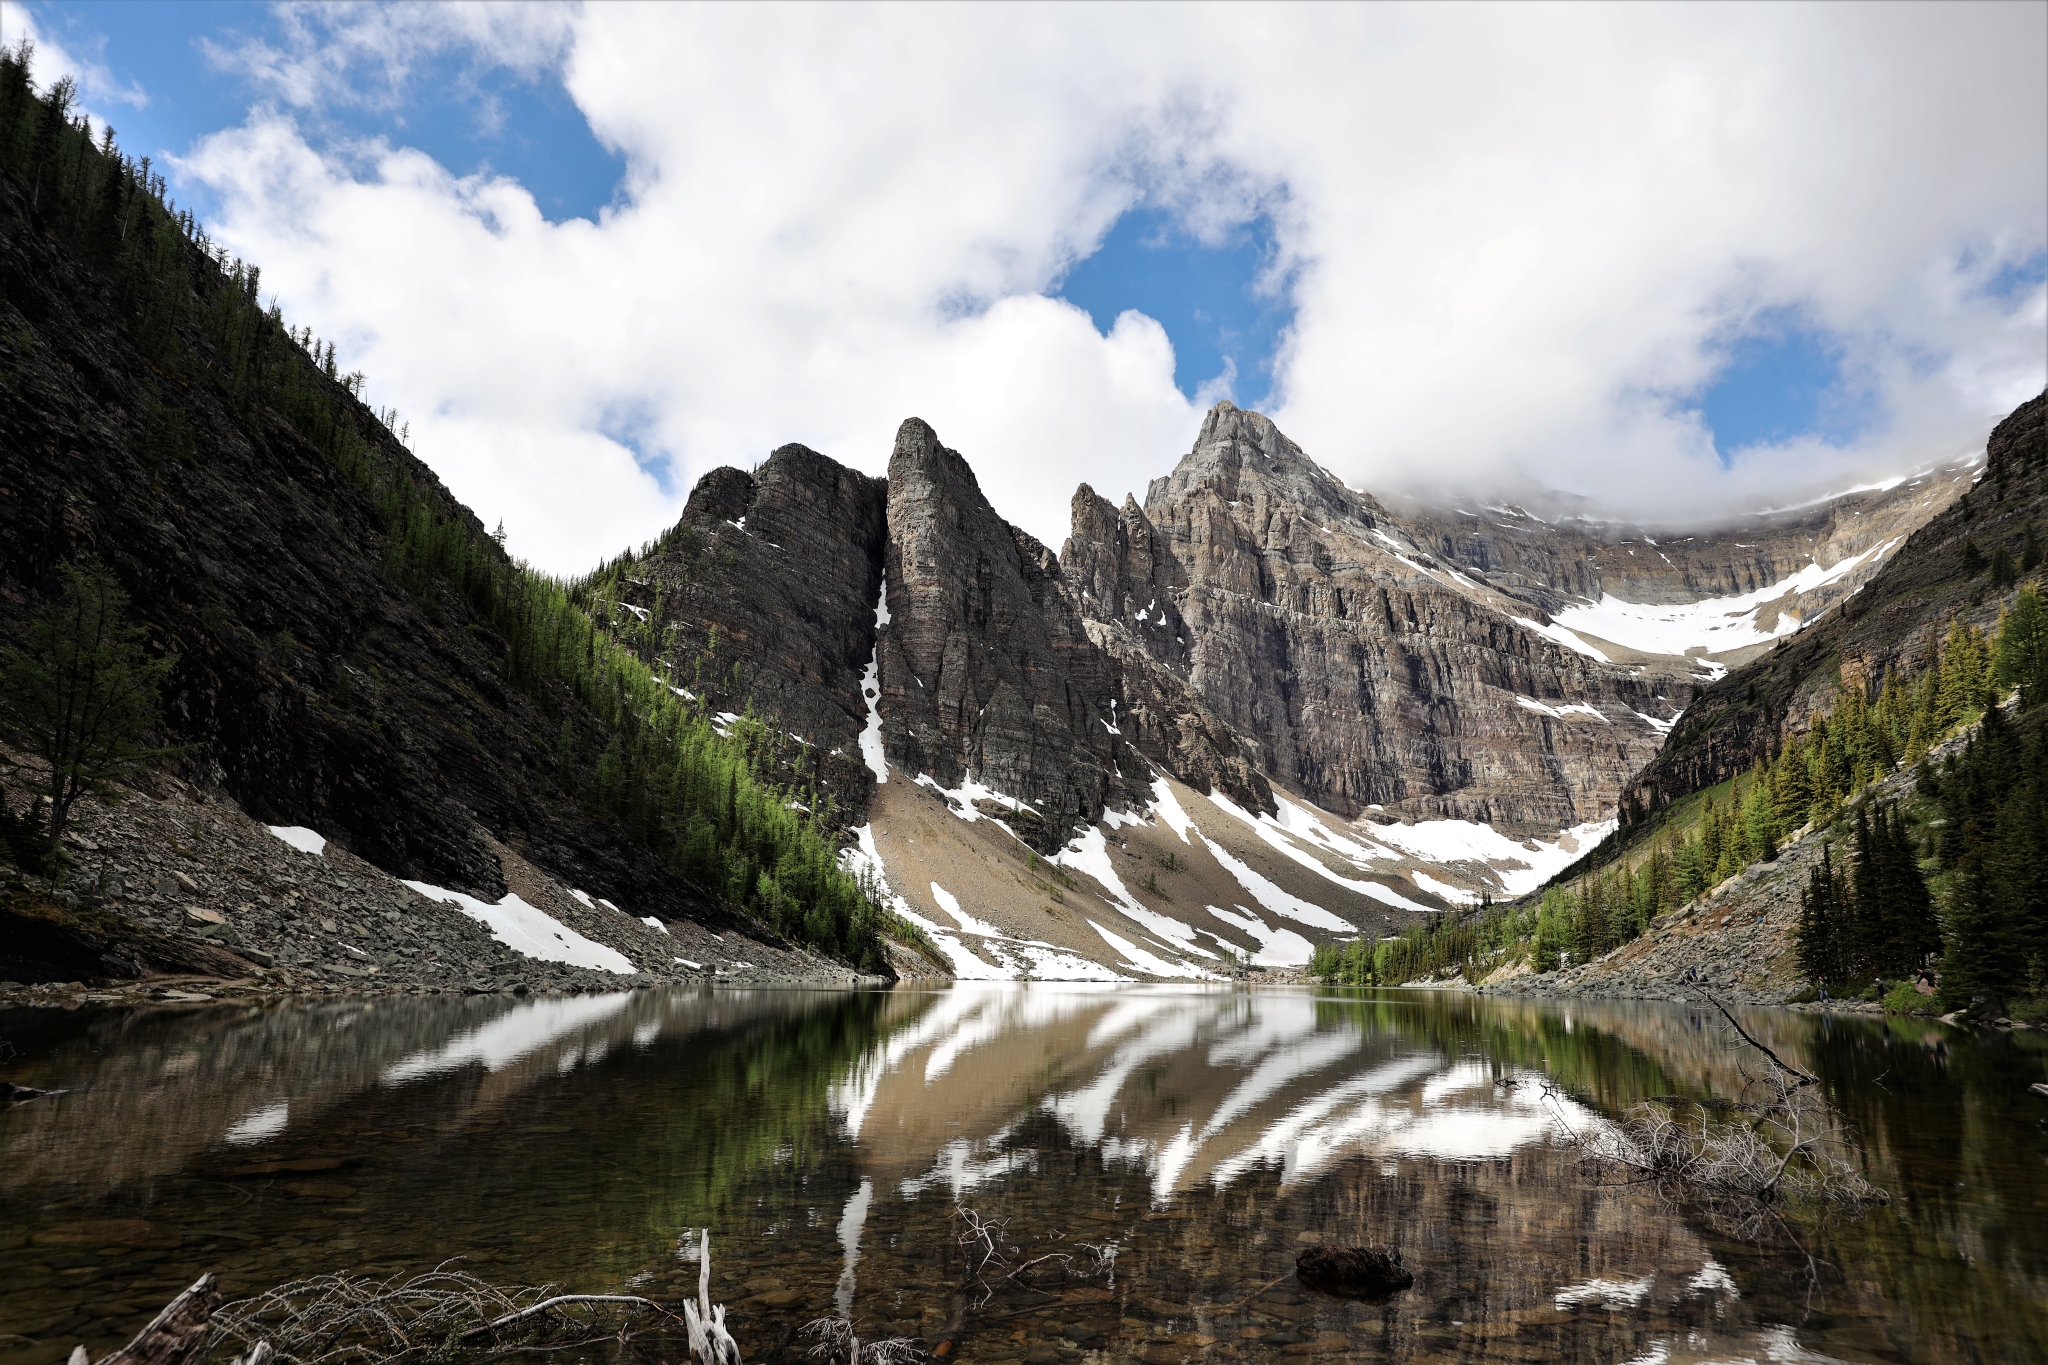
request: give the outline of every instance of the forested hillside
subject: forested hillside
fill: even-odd
[[[586,593],[518,564],[362,400],[363,376],[338,373],[335,352],[264,303],[257,269],[229,257],[167,199],[164,179],[76,117],[68,80],[37,93],[26,46],[0,55],[0,642],[17,641],[68,565],[104,563],[126,591],[154,655],[171,659],[162,715],[192,777],[221,786],[259,820],[321,828],[385,870],[496,898],[505,892],[488,834],[558,876],[668,917],[759,924],[867,967],[881,964],[874,906],[836,861],[836,833],[804,798],[811,760],[747,719],[720,727],[641,663],[586,611]]]

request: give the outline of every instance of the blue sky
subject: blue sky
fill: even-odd
[[[310,133],[326,143],[376,137],[424,151],[458,176],[488,171],[520,180],[548,218],[593,217],[616,196],[625,167],[623,159],[600,144],[558,80],[550,74],[531,79],[456,52],[430,55],[388,99],[384,90],[357,103],[297,111]],[[97,102],[133,155],[184,154],[200,136],[241,123],[266,93],[246,74],[228,69],[208,51],[229,52],[255,38],[283,46],[282,26],[270,7],[238,0],[96,0],[86,5],[35,0],[26,6],[44,32],[74,55],[103,65],[117,89],[139,90],[138,102],[102,97]],[[192,186],[193,202],[205,212],[204,187]]]

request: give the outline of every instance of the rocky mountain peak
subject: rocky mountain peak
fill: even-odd
[[[1194,446],[1170,474],[1149,484],[1146,505],[1156,521],[1161,503],[1184,501],[1204,491],[1231,508],[1250,504],[1258,522],[1267,522],[1269,512],[1312,516],[1324,519],[1349,516],[1362,518],[1368,526],[1385,511],[1375,498],[1347,487],[1305,453],[1266,416],[1222,400],[1208,412]]]

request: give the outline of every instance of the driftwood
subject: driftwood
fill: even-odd
[[[1719,999],[1708,993],[1703,992],[1704,997],[1715,1006],[1725,1020],[1743,1040],[1763,1054],[1779,1070],[1796,1079],[1801,1086],[1819,1084],[1818,1078],[1787,1064],[1773,1051],[1748,1033]]]
[[[1058,1300],[1051,1292],[1029,1282],[1026,1276],[1039,1267],[1056,1268],[1063,1277],[1091,1278],[1102,1274],[1112,1278],[1119,1248],[1115,1242],[1070,1244],[1088,1253],[1093,1265],[1075,1274],[1076,1253],[1067,1251],[1048,1252],[1014,1264],[1008,1255],[1021,1253],[1020,1247],[1008,1243],[1007,1219],[984,1219],[974,1210],[961,1205],[954,1210],[964,1229],[956,1237],[964,1256],[961,1274],[953,1292],[946,1322],[928,1354],[941,1362],[953,1357],[970,1315],[987,1304],[999,1288],[1011,1286]],[[1056,1242],[1064,1240],[1064,1231],[1047,1239]]]
[[[1820,1079],[1788,1063],[1744,1029],[1718,1000],[1706,995],[1742,1042],[1767,1058],[1771,1068],[1747,1079],[1743,1097],[1735,1101],[1662,1096],[1636,1103],[1618,1120],[1581,1133],[1563,1125],[1587,1164],[1608,1183],[1649,1186],[1667,1201],[1692,1207],[1719,1233],[1747,1240],[1762,1240],[1775,1229],[1793,1235],[1785,1215],[1796,1212],[1819,1217],[1854,1213],[1889,1202],[1890,1194],[1867,1181],[1854,1158],[1853,1131],[1824,1097]]]
[[[222,1301],[213,1275],[208,1272],[179,1294],[125,1346],[103,1358],[97,1365],[182,1365],[197,1358],[210,1343],[212,1315]],[[73,1352],[73,1365],[86,1355],[82,1345]]]

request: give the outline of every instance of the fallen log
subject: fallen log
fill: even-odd
[[[195,1359],[206,1347],[210,1333],[210,1318],[221,1302],[214,1275],[207,1273],[178,1295],[126,1345],[103,1358],[97,1365],[182,1365]],[[82,1345],[74,1350],[70,1365],[83,1365],[87,1353]]]

